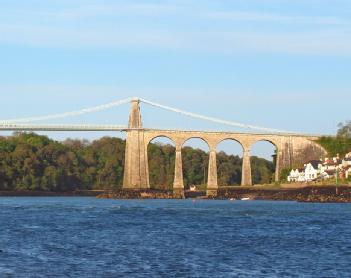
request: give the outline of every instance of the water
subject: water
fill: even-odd
[[[20,198],[0,198],[0,277],[351,277],[351,204],[306,204],[291,202],[251,202],[172,200],[100,200],[93,198]]]

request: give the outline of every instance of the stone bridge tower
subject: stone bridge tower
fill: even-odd
[[[139,100],[137,98],[133,98],[131,102],[131,109],[129,118],[129,122],[127,135],[125,155],[125,166],[123,188],[126,189],[146,189],[150,188],[149,179],[149,174],[147,152],[147,148],[145,144],[144,132],[142,128],[142,122],[139,104]]]

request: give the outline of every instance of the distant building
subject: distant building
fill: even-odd
[[[325,180],[335,178],[337,173],[341,179],[346,178],[351,178],[351,152],[346,155],[344,159],[340,159],[338,155],[332,159],[326,158],[323,162],[319,160],[312,160],[305,164],[303,169],[292,169],[287,178],[288,182],[308,182],[313,181],[318,179]]]
[[[337,170],[325,170],[321,172],[320,178],[323,180],[331,179],[331,178],[335,177],[336,171]]]
[[[313,160],[305,164],[305,181],[311,181],[316,180],[320,172],[322,165],[322,161],[318,160]]]
[[[324,163],[322,164],[323,168],[323,170],[337,170],[335,169],[339,167],[338,166],[342,163],[342,161],[336,158],[330,159],[326,158]]]
[[[345,177],[346,179],[351,178],[351,165],[347,166],[346,168],[344,168],[345,170],[344,175],[345,173]]]
[[[342,161],[342,165],[344,168],[348,168],[346,167],[351,166],[351,152],[349,153],[348,153]]]
[[[293,168],[290,173],[290,174],[287,179],[289,183],[290,182],[301,182],[305,181],[305,178],[304,169],[302,169],[301,173],[299,169],[294,170]]]

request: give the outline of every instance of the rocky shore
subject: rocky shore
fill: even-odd
[[[328,203],[335,202],[344,203],[351,202],[351,186],[340,186],[330,185],[328,186],[309,186],[301,188],[277,189],[249,188],[220,188],[217,195],[214,199],[237,199],[248,198],[252,200],[266,200],[287,201],[310,202]]]
[[[143,190],[119,189],[111,191],[85,191],[63,192],[28,191],[0,191],[0,196],[35,197],[39,196],[48,197],[60,196],[64,197],[75,196],[87,196],[104,199],[179,199],[187,198],[196,199],[194,198],[223,200],[229,199],[234,200],[240,200],[244,198],[252,200],[292,201],[305,202],[334,203],[351,203],[351,186],[345,185],[336,185],[318,186],[314,185],[297,188],[282,188],[248,187],[220,187],[216,195],[207,197],[205,192],[195,192],[187,191],[183,193],[170,190],[148,189]]]
[[[117,189],[119,190],[107,191],[97,196],[97,198],[121,199],[179,199],[184,198],[182,197],[184,196],[173,193],[173,191],[169,190],[165,190],[147,189],[143,190],[123,189]]]
[[[282,188],[270,189],[260,188],[227,187],[219,189],[216,196],[206,197],[205,192],[192,192],[186,191],[184,195],[175,193],[170,190],[125,190],[121,189],[102,193],[96,197],[101,198],[124,199],[171,199],[192,198],[210,199],[225,200],[225,199],[240,200],[243,198],[247,198],[251,200],[261,200],[284,201],[312,202],[327,203],[344,203],[351,202],[351,186],[331,186],[311,186],[300,188]]]

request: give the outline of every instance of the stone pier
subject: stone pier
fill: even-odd
[[[124,176],[123,189],[150,189],[149,178],[148,160],[147,149],[147,144],[145,144],[144,132],[142,129],[142,122],[139,104],[139,100],[133,99],[131,106],[131,111],[130,113],[126,144],[125,157],[125,165]]]
[[[208,176],[207,191],[207,196],[216,196],[217,194],[218,187],[217,168],[217,157],[216,150],[214,147],[210,147],[209,158]]]
[[[250,151],[248,148],[244,148],[243,152],[242,167],[242,178],[241,185],[244,186],[252,186],[252,175],[251,166],[250,155]]]
[[[184,186],[183,175],[182,156],[182,145],[177,143],[176,148],[175,168],[174,178],[173,189],[174,194],[179,197],[184,197]]]

